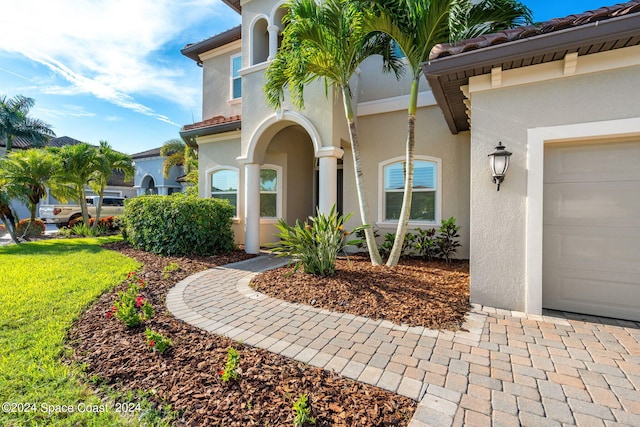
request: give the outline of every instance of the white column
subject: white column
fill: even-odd
[[[269,36],[269,54],[267,59],[270,60],[274,59],[276,55],[278,46],[278,42],[279,28],[277,25],[269,25],[267,28]]]
[[[330,146],[332,147],[323,147],[319,149],[316,155],[319,159],[319,183],[318,208],[320,213],[328,214],[333,206],[337,203],[337,162],[338,158],[342,158],[344,152],[341,148]]]
[[[245,163],[245,201],[244,205],[245,221],[245,252],[252,254],[257,254],[260,250],[260,180],[260,164],[254,163]]]

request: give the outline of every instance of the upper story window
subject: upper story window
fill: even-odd
[[[229,202],[236,210],[235,216],[237,217],[238,178],[238,171],[234,169],[228,169],[217,169],[210,173],[210,183],[211,187],[210,196],[217,199],[228,200]]]
[[[241,98],[241,77],[239,73],[242,65],[242,59],[241,55],[235,55],[231,57],[231,99],[237,99]]]
[[[269,50],[269,40],[270,36],[268,30],[268,23],[266,17],[258,19],[254,22],[251,37],[251,65],[259,64],[267,61],[270,53]]]
[[[420,222],[437,223],[440,217],[440,196],[439,192],[440,160],[428,158],[424,156],[417,156],[414,165],[414,177],[410,221]],[[406,163],[402,160],[393,161],[396,159],[381,164],[383,183],[382,187],[380,216],[382,221],[394,222],[399,219],[404,195],[404,182],[406,170]]]
[[[262,166],[260,173],[260,216],[264,218],[277,218],[281,216],[280,201],[280,180],[281,168],[271,165]]]

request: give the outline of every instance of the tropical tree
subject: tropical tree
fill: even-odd
[[[6,152],[12,151],[13,138],[18,137],[22,137],[28,139],[35,146],[43,145],[47,141],[49,137],[54,137],[55,133],[50,129],[50,125],[38,119],[29,117],[29,110],[34,106],[35,101],[31,98],[19,95],[9,99],[4,95],[0,97],[0,139],[6,140]]]
[[[56,197],[61,200],[77,200],[80,205],[84,223],[89,225],[89,216],[87,207],[85,186],[94,187],[99,175],[99,171],[104,167],[97,148],[85,143],[74,145],[67,145],[62,147],[56,151],[60,157],[62,170],[58,178],[61,185],[57,186]]]
[[[39,202],[46,194],[47,187],[59,170],[57,157],[53,155],[49,150],[33,148],[26,150],[14,151],[10,152],[2,162],[2,173],[10,182],[19,183],[22,191],[15,191],[15,197],[24,202],[29,206],[30,216],[30,222],[25,232],[26,233],[36,219],[36,209]]]
[[[267,70],[265,91],[268,104],[277,109],[282,108],[285,87],[289,89],[294,106],[301,108],[305,107],[303,93],[306,86],[319,79],[324,79],[326,89],[333,87],[341,94],[346,118],[348,123],[361,220],[364,225],[371,225],[371,218],[365,192],[358,136],[352,103],[352,95],[350,81],[358,66],[369,56],[379,54],[383,56],[386,71],[399,72],[400,64],[391,48],[390,39],[387,35],[369,33],[365,27],[365,23],[369,17],[370,9],[349,0],[328,0],[320,3],[313,0],[292,0],[287,6],[289,11],[284,18],[285,26],[281,48]],[[374,265],[382,264],[372,227],[366,227],[365,234],[369,254]]]
[[[194,171],[197,171],[198,167],[197,156],[193,148],[187,145],[181,139],[170,139],[165,142],[161,148],[160,154],[166,158],[163,163],[163,174],[165,178],[169,177],[171,169],[175,166],[182,166],[185,174],[188,175]]]
[[[407,69],[411,76],[411,87],[409,100],[405,166],[404,195],[393,247],[387,261],[387,267],[396,265],[401,254],[411,212],[415,145],[415,124],[419,86],[422,75],[421,64],[429,60],[429,54],[436,44],[457,41],[531,22],[531,11],[517,0],[483,0],[479,1],[467,0],[378,0],[370,5],[379,11],[370,22],[370,29],[375,32],[382,32],[390,35],[406,57]]]
[[[91,187],[99,197],[96,209],[96,219],[92,227],[94,231],[97,229],[98,223],[101,213],[105,189],[108,185],[108,181],[114,171],[123,172],[125,181],[134,177],[135,169],[131,156],[114,150],[107,141],[101,141],[97,150],[98,158],[96,164],[96,168],[94,176],[90,183]]]

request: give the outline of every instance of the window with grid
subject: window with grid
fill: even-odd
[[[434,162],[422,160],[416,160],[414,164],[414,177],[410,218],[413,221],[427,221],[432,222],[436,220],[437,164]],[[383,203],[384,221],[397,221],[400,217],[401,210],[404,191],[404,181],[406,170],[406,163],[403,161],[398,161],[384,166],[383,170],[384,178],[384,192]]]
[[[238,184],[238,173],[236,170],[228,169],[220,169],[211,173],[211,192],[210,196],[217,199],[228,200],[231,205],[236,209],[236,214],[233,215],[237,217],[237,206]]]

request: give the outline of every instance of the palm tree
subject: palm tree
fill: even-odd
[[[82,216],[85,224],[89,225],[89,216],[87,207],[85,186],[94,186],[102,166],[101,161],[97,148],[85,143],[64,146],[56,151],[60,157],[62,165],[62,171],[59,177],[59,185],[55,194],[60,200],[77,200],[81,207]]]
[[[17,192],[16,197],[25,202],[29,206],[30,214],[30,222],[25,234],[36,218],[36,209],[37,205],[46,194],[46,189],[52,179],[56,174],[58,170],[57,158],[48,150],[35,148],[22,151],[14,151],[9,153],[3,161],[2,174],[10,181],[16,183],[20,183],[22,191]]]
[[[408,110],[408,133],[406,143],[406,168],[403,201],[393,247],[387,261],[387,267],[396,265],[401,254],[405,235],[410,217],[413,181],[415,142],[415,121],[417,106],[417,99],[422,72],[421,64],[429,60],[430,51],[438,43],[453,42],[531,22],[531,11],[517,0],[483,0],[479,2],[470,0],[378,0],[371,7],[378,7],[379,12],[370,23],[370,30],[383,32],[391,36],[406,57],[407,67],[412,79]]]
[[[135,168],[131,156],[114,150],[107,141],[100,141],[100,145],[97,150],[98,156],[97,168],[95,172],[95,176],[92,182],[93,190],[99,195],[98,203],[96,210],[96,219],[92,227],[94,231],[97,229],[102,207],[105,189],[108,184],[108,181],[114,171],[119,171],[124,173],[124,180],[132,179],[135,173]]]
[[[277,109],[281,108],[284,98],[284,89],[288,86],[294,106],[304,108],[303,94],[305,86],[319,79],[324,79],[326,87],[332,86],[341,92],[345,114],[348,123],[360,213],[363,224],[372,224],[365,192],[358,137],[352,103],[350,79],[364,59],[374,54],[381,54],[385,60],[385,71],[399,72],[400,64],[395,57],[388,37],[382,34],[369,34],[364,25],[369,14],[369,10],[350,0],[329,0],[319,3],[314,0],[293,0],[286,6],[290,9],[284,19],[286,26],[283,32],[282,44],[275,58],[267,69],[265,91],[268,104]],[[369,226],[364,231],[372,264],[377,265],[382,263],[375,239],[373,229]]]
[[[166,157],[166,158],[163,164],[163,174],[165,178],[169,177],[171,169],[175,166],[182,166],[185,175],[189,175],[192,171],[197,171],[198,166],[196,154],[192,147],[188,146],[181,139],[170,139],[163,144],[160,151],[160,155]]]
[[[28,116],[29,110],[34,106],[35,101],[31,98],[19,95],[9,99],[4,95],[0,97],[0,139],[4,139],[6,143],[6,152],[12,151],[12,142],[14,137],[22,137],[28,139],[36,146],[42,145],[47,141],[49,137],[55,137],[55,133],[50,129],[50,125],[38,119],[32,118]]]

